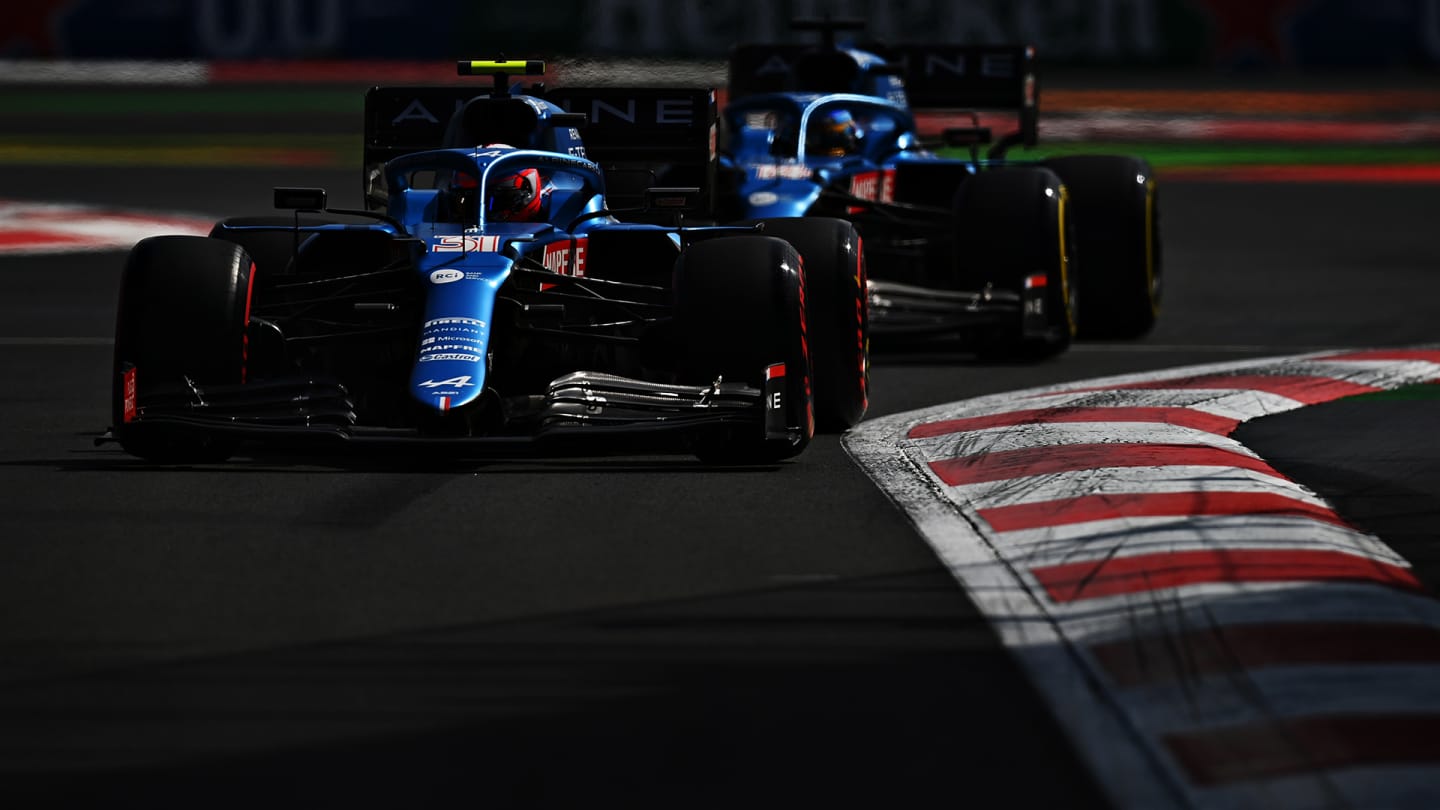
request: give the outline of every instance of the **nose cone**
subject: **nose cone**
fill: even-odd
[[[470,252],[451,255],[431,253],[420,267],[426,289],[425,313],[410,382],[412,398],[423,405],[438,411],[452,410],[475,402],[485,390],[491,324],[497,294],[512,268],[512,260],[503,254],[490,252]]]

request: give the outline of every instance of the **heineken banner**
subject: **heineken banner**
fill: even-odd
[[[893,43],[940,40],[957,43],[1034,42],[1046,63],[1096,66],[1426,68],[1440,67],[1440,0],[632,0],[430,0],[422,4],[401,0],[29,0],[12,5],[0,19],[0,58],[249,59],[375,59],[428,60],[496,56],[573,56],[720,59],[738,41],[797,41],[787,28],[791,17],[855,17],[867,21],[863,36]]]

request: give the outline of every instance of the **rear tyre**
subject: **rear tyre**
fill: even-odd
[[[1080,338],[1138,338],[1148,333],[1154,327],[1160,308],[1162,288],[1158,193],[1153,171],[1146,160],[1127,156],[1085,155],[1049,159],[1045,164],[1059,175],[1070,193],[1076,238],[1076,252],[1083,267],[1080,295],[1085,304],[1079,323]]]
[[[1044,167],[989,167],[963,181],[956,195],[958,261],[967,263],[966,288],[989,283],[997,290],[1019,292],[1024,302],[1020,316],[1001,326],[983,331],[976,347],[981,359],[1030,362],[1049,358],[1068,349],[1076,333],[1078,298],[1069,250],[1070,230],[1066,191],[1057,175]]]
[[[131,249],[123,273],[117,315],[113,364],[112,417],[116,437],[127,452],[150,461],[161,463],[215,462],[229,457],[237,446],[235,440],[190,427],[125,422],[124,374],[132,368],[143,408],[145,391],[184,386],[188,380],[199,386],[237,384],[244,381],[246,362],[246,337],[253,263],[245,250],[228,241],[195,236],[159,236],[142,240]]]
[[[769,463],[799,454],[808,444],[814,432],[814,409],[806,332],[804,279],[797,251],[786,241],[761,235],[718,238],[690,245],[675,263],[675,336],[680,354],[680,379],[687,384],[705,385],[721,378],[765,390],[766,368],[783,362],[785,373],[780,406],[789,437],[769,439],[760,425],[708,433],[698,440],[694,451],[704,462],[731,464]]]
[[[839,433],[861,421],[868,407],[869,375],[868,293],[861,238],[852,224],[844,220],[818,217],[763,220],[763,234],[788,241],[802,257],[805,280],[807,327],[813,373],[816,431],[824,433]]]

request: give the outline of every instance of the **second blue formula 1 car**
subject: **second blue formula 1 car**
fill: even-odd
[[[512,95],[507,76],[544,70],[538,62],[460,62],[460,73],[494,75],[495,88],[374,88],[366,98],[366,210],[330,210],[322,189],[276,188],[275,205],[289,214],[224,218],[207,237],[165,236],[143,240],[128,254],[117,317],[111,438],[132,454],[161,463],[225,459],[245,442],[427,447],[468,455],[679,450],[716,462],[768,462],[796,455],[808,445],[820,412],[857,419],[864,409],[866,359],[850,351],[840,360],[815,353],[815,331],[830,330],[829,345],[842,344],[837,328],[813,314],[812,288],[856,285],[852,263],[830,260],[846,251],[848,223],[816,223],[837,240],[805,264],[793,244],[750,227],[684,226],[678,219],[695,201],[696,189],[638,181],[607,195],[606,170],[590,159],[580,133],[589,120],[537,95]],[[705,89],[647,98],[651,128],[633,127],[626,138],[638,166],[655,164],[675,176],[714,164],[709,132],[715,117],[714,93]],[[822,401],[811,361],[831,375]],[[620,221],[618,199],[648,223]],[[600,95],[596,103],[621,108],[630,100]],[[847,345],[865,346],[852,329]]]
[[[825,21],[798,26],[822,30],[821,45],[760,44],[739,46],[731,55],[728,104],[722,109],[721,216],[725,219],[839,217],[852,221],[865,241],[872,323],[877,338],[959,334],[985,356],[1036,360],[1066,350],[1074,337],[1139,337],[1154,327],[1161,297],[1157,183],[1146,161],[1132,156],[1096,155],[1033,160],[1011,159],[1009,149],[1037,143],[1038,91],[1034,48],[932,45],[839,47],[833,36],[855,23]],[[921,140],[916,111],[945,110],[964,125],[945,128],[941,142],[968,157],[941,157]],[[991,130],[980,125],[979,111],[1010,110],[1018,119],[1017,130],[993,142]]]

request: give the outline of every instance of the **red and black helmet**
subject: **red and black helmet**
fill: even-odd
[[[527,168],[517,172],[505,174],[491,181],[487,189],[485,213],[488,221],[535,221],[541,217],[542,209],[541,178],[537,168]]]

